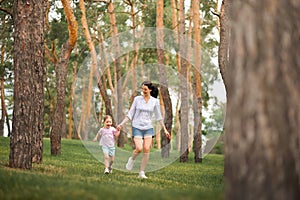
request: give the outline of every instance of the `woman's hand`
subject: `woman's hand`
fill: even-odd
[[[164,129],[164,133],[165,133],[167,138],[170,139],[171,139],[171,135],[170,134],[167,130],[168,129]]]

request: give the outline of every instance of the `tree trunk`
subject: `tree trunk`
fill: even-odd
[[[116,104],[117,116],[115,116],[115,118],[118,124],[120,123],[123,118],[122,91],[121,70],[120,59],[120,47],[118,35],[118,30],[116,24],[116,17],[114,11],[114,5],[112,1],[108,1],[108,12],[110,16],[111,29],[112,43],[113,47],[112,49],[114,50],[113,55],[116,72],[115,82],[117,95],[117,100]],[[125,143],[126,137],[126,136],[122,130],[119,136],[117,143],[118,147],[123,147]]]
[[[194,81],[195,97],[194,101],[196,101],[195,105],[194,126],[195,126],[194,131],[195,129],[194,136],[194,161],[197,163],[202,162],[202,95],[201,70],[201,26],[200,15],[199,0],[193,0],[192,3],[193,12],[194,32],[194,39],[196,44],[194,47]]]
[[[167,76],[164,63],[164,25],[163,21],[164,9],[164,0],[157,0],[156,17],[157,31],[156,48],[157,46],[159,75],[160,88],[161,96],[163,99],[165,114],[164,122],[167,129],[170,134],[172,133],[172,120],[173,116],[172,111],[172,107],[171,100],[168,89]],[[161,132],[162,144],[161,156],[164,158],[169,157],[170,145],[170,139],[168,139],[164,133],[163,129]]]
[[[44,26],[47,1],[29,0],[25,2],[21,1],[14,1],[14,86],[14,102],[13,125],[13,130],[10,139],[10,147],[9,166],[13,168],[32,169],[32,162],[42,162],[43,143],[42,140],[44,124],[43,120],[44,114],[44,101],[43,84],[45,71],[44,66]]]
[[[73,138],[73,124],[74,126],[73,117],[73,100],[71,97],[69,106],[68,111],[69,115],[68,124],[68,138],[71,139]],[[77,62],[75,62],[73,68],[73,76],[71,90],[71,95],[73,95],[75,91],[75,85],[76,77],[77,69],[76,71],[77,66]]]
[[[95,71],[98,65],[97,56],[94,43],[92,40],[89,30],[88,24],[87,22],[85,4],[84,0],[80,0],[79,2],[80,6],[80,9],[82,13],[81,19],[83,31],[86,39],[89,50],[91,55],[90,68],[90,72],[88,82],[89,82],[88,89],[88,94],[86,99],[85,100],[86,106],[84,110],[87,114],[86,116],[87,122],[89,121],[91,110],[92,97],[93,87],[93,79],[95,75]],[[84,139],[87,140],[88,138],[88,134],[85,134],[85,135]],[[106,83],[101,83],[104,84]]]
[[[6,109],[5,100],[4,85],[4,80],[2,76],[0,79],[1,99],[1,112],[0,127],[0,136],[3,136],[4,134],[4,128],[6,113],[7,112]]]
[[[220,41],[218,53],[218,60],[220,71],[225,87],[226,88],[227,88],[226,71],[228,67],[229,63],[229,33],[228,14],[230,3],[230,1],[223,0],[222,2],[220,14]]]
[[[65,118],[65,94],[66,88],[67,68],[68,60],[77,40],[77,22],[70,4],[70,1],[66,0],[61,0],[68,23],[69,38],[63,46],[61,51],[61,55],[58,63],[55,67],[56,77],[57,99],[56,108],[53,121],[52,128],[50,133],[51,149],[51,155],[61,155],[61,138],[62,132],[67,131],[62,128],[66,125]]]
[[[137,80],[136,75],[137,77],[136,71],[136,67],[138,59],[138,55],[139,47],[138,43],[139,42],[133,41],[134,49],[133,56],[131,64],[132,72],[132,90],[135,91],[137,90]],[[130,11],[132,23],[132,36],[133,40],[137,39],[136,38],[136,19],[135,17],[138,12],[135,11],[134,2],[132,1],[128,1],[128,2],[130,6]]]
[[[226,199],[230,200],[241,199],[268,199],[279,200],[286,199],[293,200],[300,199],[300,162],[299,158],[300,152],[300,136],[299,132],[300,116],[300,84],[299,80],[300,68],[299,52],[300,22],[296,20],[300,12],[300,6],[299,1],[287,0],[279,0],[275,2],[270,0],[264,1],[236,0],[231,3],[230,18],[231,29],[230,44],[230,66],[225,74],[228,81],[228,99],[225,134],[226,150],[225,161]]]
[[[180,59],[181,63],[180,64],[181,68],[180,73],[180,78],[181,84],[180,86],[181,96],[180,121],[181,133],[180,157],[180,162],[187,162],[188,160],[188,140],[189,136],[188,123],[188,102],[187,98],[188,98],[187,67],[186,53],[187,49],[187,41],[185,33],[185,7],[184,0],[180,0],[179,9],[180,7],[179,13],[180,11],[179,17],[180,15],[179,24],[179,29],[180,35],[179,39],[180,49]]]
[[[111,100],[108,94],[107,95],[107,90],[105,76],[105,70],[103,69],[107,69],[107,77],[110,87],[111,90],[114,91],[114,87],[113,89],[111,82],[110,84],[111,76],[109,68],[109,64],[106,58],[109,57],[105,54],[107,53],[105,47],[103,43],[104,43],[103,35],[99,30],[100,43],[99,47],[100,51],[100,55],[101,59],[100,58],[101,64],[101,68],[102,74],[98,73],[98,69],[96,72],[97,81],[99,90],[100,90],[100,93],[105,105],[105,111],[106,115],[108,115],[113,116],[113,112],[112,107]],[[115,124],[115,121],[113,117],[113,124]]]

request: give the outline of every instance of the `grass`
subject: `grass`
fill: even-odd
[[[105,175],[103,172],[104,166],[88,152],[80,140],[62,140],[62,156],[50,156],[50,143],[49,139],[44,139],[44,151],[42,164],[34,164],[31,170],[12,169],[7,167],[9,156],[9,138],[0,137],[0,199],[62,199],[141,199],[145,200],[156,199],[162,200],[193,199],[210,199],[214,200],[223,199],[224,188],[223,171],[223,155],[210,154],[203,159],[203,163],[199,164],[193,163],[192,154],[188,163],[181,163],[177,161],[166,167],[157,171],[147,173],[148,179],[144,180],[137,178],[137,173],[129,173],[124,171],[114,170],[113,174]]]

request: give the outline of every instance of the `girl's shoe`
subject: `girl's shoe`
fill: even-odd
[[[104,174],[109,174],[109,170],[110,169],[106,168],[105,167]]]

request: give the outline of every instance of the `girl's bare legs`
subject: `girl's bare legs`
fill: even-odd
[[[108,170],[109,168],[109,173],[112,173],[112,166],[114,162],[114,156],[110,156],[110,160]]]
[[[107,174],[109,173],[109,156],[106,154],[104,154],[104,161],[105,169],[104,173]]]
[[[108,168],[109,166],[109,156],[106,154],[104,154],[104,162],[105,168]]]
[[[114,161],[114,156],[110,156],[109,168],[111,168],[112,165]]]

